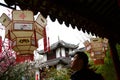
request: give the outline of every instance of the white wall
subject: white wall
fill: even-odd
[[[60,48],[57,48],[56,51],[56,58],[59,58],[60,56]]]
[[[65,48],[59,48],[57,49],[56,50],[56,58],[63,57],[67,56],[65,54]],[[60,51],[61,49],[61,53]]]
[[[66,57],[65,52],[65,48],[61,48],[61,53],[62,57]]]
[[[47,55],[45,53],[43,56],[43,60],[44,62],[47,61]]]

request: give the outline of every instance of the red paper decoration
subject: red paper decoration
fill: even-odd
[[[0,54],[2,51],[2,37],[0,35]]]
[[[16,58],[16,62],[19,63],[27,61],[33,61],[33,55],[17,55]]]

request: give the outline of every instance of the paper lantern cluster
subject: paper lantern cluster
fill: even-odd
[[[9,41],[10,39],[12,43],[11,44],[13,50],[20,54],[33,54],[33,52],[38,46],[36,45],[38,45],[37,41],[42,38],[43,38],[43,30],[46,25],[47,25],[47,21],[46,20],[42,15],[43,14],[39,14],[37,18],[35,19],[37,20],[34,20],[34,16],[32,11],[26,10],[13,10],[12,13],[12,19],[11,19],[4,13],[1,15],[0,20],[0,21],[6,29],[5,34],[7,39],[8,37]]]
[[[99,38],[91,38],[89,42],[87,39],[84,43],[85,47],[87,52],[90,53],[90,58],[95,61],[93,62],[96,64],[104,64],[104,60],[106,51],[108,48],[108,39],[104,38],[105,39]]]
[[[30,57],[33,56],[33,51],[38,48],[38,40],[42,38],[43,38],[43,32],[44,28],[47,24],[47,20],[41,15],[43,14],[39,14],[36,19],[37,20],[34,20],[34,16],[32,11],[28,10],[13,10],[12,13],[12,19],[11,19],[4,13],[1,15],[0,20],[1,23],[4,27],[5,25],[5,37],[9,39],[10,41],[10,46],[17,54],[18,55],[25,55],[25,58],[23,59],[26,59],[26,54],[27,56],[29,55]]]

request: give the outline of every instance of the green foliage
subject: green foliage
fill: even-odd
[[[91,59],[90,64],[91,66],[92,64],[91,68],[96,70],[97,73],[101,73],[105,79],[106,80],[117,80],[116,75],[116,74],[113,62],[112,58],[110,54],[110,50],[109,49],[106,53],[106,56],[104,60],[104,64],[98,65],[94,65],[94,63]]]
[[[120,45],[118,43],[116,46],[119,58],[120,61]]]
[[[53,68],[46,69],[44,74],[43,72],[42,75],[46,75],[45,80],[69,80],[70,78],[70,69],[64,68],[57,70],[56,68],[52,67]]]

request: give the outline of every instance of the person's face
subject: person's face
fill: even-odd
[[[77,55],[76,53],[71,63],[71,69],[75,71],[80,70],[83,68],[83,60],[78,57],[78,53]]]

